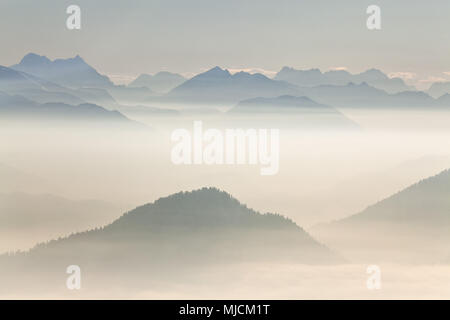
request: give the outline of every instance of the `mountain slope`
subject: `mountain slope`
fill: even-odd
[[[134,125],[135,123],[116,111],[109,111],[97,105],[85,103],[77,105],[73,105],[61,103],[48,103],[40,104],[18,95],[9,95],[0,91],[0,113],[2,120],[13,119],[23,121],[21,120],[43,121],[41,120],[79,121],[90,122],[117,123]]]
[[[77,96],[74,91],[70,90],[48,81],[39,78],[23,72],[17,71],[0,65],[0,90],[11,95],[20,95],[39,103],[58,102],[72,104],[78,104],[86,102],[86,101]]]
[[[327,244],[347,254],[347,257],[375,261],[379,260],[386,261],[403,261],[421,263],[438,262],[443,259],[446,253],[450,251],[450,169],[439,174],[419,182],[400,192],[371,206],[359,213],[338,221],[320,225],[313,229],[312,233]]]

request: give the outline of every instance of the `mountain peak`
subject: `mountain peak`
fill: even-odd
[[[179,202],[185,205],[189,202],[193,204],[206,203],[213,204],[213,206],[217,206],[219,203],[223,204],[229,202],[235,204],[239,204],[239,202],[228,193],[219,189],[215,187],[203,187],[203,188],[190,191],[182,191],[166,197],[158,199],[154,204],[156,205],[159,204]]]
[[[373,68],[371,68],[359,74],[359,76],[363,78],[363,79],[372,80],[384,80],[388,79],[388,76],[381,71],[377,69]]]
[[[215,67],[209,70],[202,74],[205,75],[222,76],[223,76],[227,77],[231,75],[229,71],[225,69],[223,69],[218,66]]]
[[[75,61],[81,62],[85,62],[83,58],[79,55],[78,54],[72,59]]]
[[[56,59],[52,62],[54,63],[64,65],[72,64],[77,65],[84,65],[89,66],[81,56],[77,54],[77,55],[72,58],[64,59]]]
[[[292,228],[300,228],[294,223],[288,219],[279,215],[269,214],[262,214],[251,209],[226,192],[213,187],[206,187],[197,190],[180,192],[161,198],[151,203],[139,207],[127,213],[111,224],[108,228],[119,229],[123,226],[133,226],[133,234],[139,231],[146,233],[157,225],[164,228],[171,227],[176,227],[191,232],[205,228],[228,228],[233,226],[241,228],[251,225],[257,226],[263,218],[263,224],[272,222],[271,217],[277,217],[273,227]]]
[[[281,72],[285,72],[295,70],[291,67],[287,66],[283,66],[281,70],[279,71]]]
[[[25,65],[45,64],[51,63],[51,60],[46,57],[47,56],[43,56],[33,53],[29,53],[25,55],[20,62],[20,64]]]

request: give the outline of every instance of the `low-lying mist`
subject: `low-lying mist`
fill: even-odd
[[[14,192],[51,193],[75,200],[94,199],[131,207],[152,201],[162,196],[184,190],[190,190],[204,186],[216,186],[229,192],[256,209],[281,213],[290,217],[303,226],[313,225],[317,223],[353,214],[419,180],[450,167],[449,147],[450,143],[450,131],[438,130],[430,119],[428,130],[415,130],[415,125],[424,126],[424,120],[416,121],[416,117],[405,111],[397,125],[385,128],[392,113],[365,111],[377,115],[380,119],[376,126],[373,122],[359,130],[304,130],[289,128],[280,130],[280,149],[279,172],[271,176],[260,176],[260,165],[176,165],[171,162],[171,149],[175,143],[171,141],[171,133],[176,129],[182,128],[193,131],[193,120],[202,120],[204,128],[236,128],[232,121],[223,122],[221,117],[200,114],[188,117],[154,117],[147,123],[153,130],[124,130],[112,128],[69,128],[53,127],[37,128],[27,124],[1,126],[1,138],[0,163],[18,174],[4,174],[8,178],[0,180],[0,189],[4,193]],[[449,118],[450,113],[432,113],[428,116],[439,122]],[[358,121],[363,117],[359,110]],[[25,176],[31,177],[28,185]]]
[[[0,209],[0,221],[6,221],[2,228],[0,252],[29,249],[36,243],[109,223],[126,211],[174,193],[211,186],[227,191],[249,207],[264,213],[271,212],[286,216],[314,235],[313,227],[320,223],[339,219],[352,215],[424,178],[434,175],[450,167],[450,144],[449,111],[386,111],[348,109],[340,110],[357,128],[322,127],[306,128],[294,117],[257,116],[257,120],[246,116],[224,116],[223,110],[213,113],[149,114],[141,110],[121,111],[127,117],[147,127],[131,128],[77,124],[59,124],[18,121],[2,122],[0,128]],[[443,298],[449,296],[448,284],[450,280],[445,265],[431,265],[431,260],[413,264],[379,259],[362,245],[355,251],[343,249],[341,253],[338,244],[317,238],[346,259],[343,263],[332,266],[312,266],[290,263],[230,263],[223,267],[203,268],[193,271],[177,265],[176,278],[162,280],[145,270],[135,280],[129,272],[108,274],[100,272],[86,273],[81,292],[68,292],[65,286],[66,270],[55,269],[61,282],[55,291],[54,286],[55,273],[43,278],[40,285],[31,284],[26,291],[5,290],[0,295],[6,298],[180,298],[287,298],[291,299],[310,298]],[[194,121],[202,121],[203,129],[264,128],[280,129],[280,156],[278,174],[266,176],[260,175],[260,165],[174,165],[171,160],[171,135],[174,130],[182,128],[192,132]],[[366,286],[366,268],[372,255],[383,271],[382,290],[369,291]],[[27,270],[34,266],[25,264],[21,270],[15,270],[15,277],[26,284]],[[411,250],[424,250],[425,241],[420,249],[412,243]],[[396,241],[395,237],[384,240],[388,250],[390,241]],[[16,286],[12,280],[3,279],[11,287]],[[384,235],[374,232],[373,236],[382,239]],[[363,258],[351,252],[366,253]],[[127,280],[115,283],[114,278]]]

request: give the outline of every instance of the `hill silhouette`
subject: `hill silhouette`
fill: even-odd
[[[342,262],[340,257],[316,241],[305,231],[290,220],[276,214],[261,214],[248,208],[227,193],[214,188],[205,188],[189,192],[180,192],[134,209],[105,227],[71,235],[67,237],[40,244],[27,252],[18,253],[13,256],[0,256],[0,262],[6,278],[21,277],[28,273],[27,281],[41,281],[43,277],[48,277],[48,282],[52,283],[59,270],[64,270],[69,264],[76,264],[95,275],[95,279],[108,279],[113,274],[120,274],[121,280],[126,284],[139,274],[149,281],[166,277],[171,277],[184,272],[198,272],[207,266],[261,262],[313,264],[330,264]],[[31,273],[28,266],[33,266]]]

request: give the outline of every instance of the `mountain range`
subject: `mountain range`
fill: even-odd
[[[0,66],[0,91],[11,96],[19,95],[38,104],[59,103],[70,105],[95,104],[114,111],[126,105],[147,105],[151,103],[178,104],[185,106],[196,106],[205,104],[209,107],[220,106],[234,107],[233,111],[248,109],[251,99],[277,99],[289,96],[298,98],[296,111],[302,99],[308,99],[320,105],[339,108],[450,108],[450,97],[447,83],[436,83],[428,91],[431,95],[408,86],[400,78],[391,78],[379,70],[371,69],[359,74],[352,74],[344,70],[322,72],[317,69],[301,70],[285,67],[272,79],[260,73],[251,74],[243,71],[232,74],[228,70],[216,67],[188,79],[174,73],[162,72],[152,75],[142,74],[127,86],[113,84],[107,76],[102,75],[80,57],[51,60],[44,56],[31,53],[23,57],[19,63],[10,67]],[[281,114],[293,109],[284,107],[272,109]],[[267,111],[268,100],[261,107]]]
[[[236,103],[242,100],[258,97],[273,97],[283,95],[295,95],[300,94],[296,86],[283,81],[279,81],[273,80],[259,73],[253,74],[245,72],[240,72],[232,74],[227,70],[222,69],[219,67],[215,67],[205,72],[197,75],[171,90],[166,96],[167,101],[175,101],[189,103],[230,104],[228,103]]]
[[[375,69],[370,69],[364,72],[357,74],[352,74],[344,70],[333,70],[322,73],[319,69],[302,70],[298,70],[288,67],[283,67],[276,75],[273,79],[289,82],[297,85],[301,87],[309,87],[327,85],[332,85],[341,86],[346,85],[351,82],[356,84],[360,84],[364,82],[374,87],[385,91],[389,93],[396,93],[404,91],[412,91],[414,88],[405,84],[401,78],[391,78],[379,70]]]
[[[223,259],[231,263],[242,261],[279,259],[283,261],[295,261],[305,263],[333,263],[341,260],[336,254],[314,240],[311,236],[289,219],[277,214],[262,214],[248,208],[226,192],[213,188],[203,188],[194,191],[177,193],[142,206],[128,212],[110,224],[102,228],[75,234],[66,238],[38,245],[25,255],[41,252],[49,253],[56,248],[67,247],[69,255],[76,254],[88,255],[95,252],[98,244],[120,247],[128,244],[138,246],[134,249],[147,249],[139,252],[139,258],[134,251],[121,251],[106,253],[106,255],[129,256],[134,259],[152,256],[163,260],[156,259],[155,263],[166,263],[173,260],[196,263],[208,261],[214,264]],[[71,252],[70,247],[83,244],[88,245],[83,251]],[[101,263],[103,257],[95,257],[96,263]],[[164,261],[164,256],[170,260]]]
[[[435,99],[424,92],[414,90],[389,93],[364,82],[357,83],[341,81],[335,81],[331,84],[322,84],[315,86],[310,83],[306,86],[300,86],[301,82],[294,84],[288,81],[294,81],[287,77],[282,80],[275,80],[258,73],[254,74],[243,72],[232,74],[227,70],[215,67],[188,80],[168,93],[163,100],[157,99],[159,101],[178,102],[188,104],[202,103],[215,104],[235,104],[245,100],[256,98],[274,98],[280,96],[306,97],[320,104],[336,107],[383,108],[441,108],[450,107],[450,101],[443,97]],[[377,70],[370,70],[365,73],[358,75],[359,79],[369,79],[371,83],[376,83],[376,79],[386,77],[390,81],[394,81]],[[274,79],[281,79],[279,75]],[[409,89],[406,85],[403,89]]]

